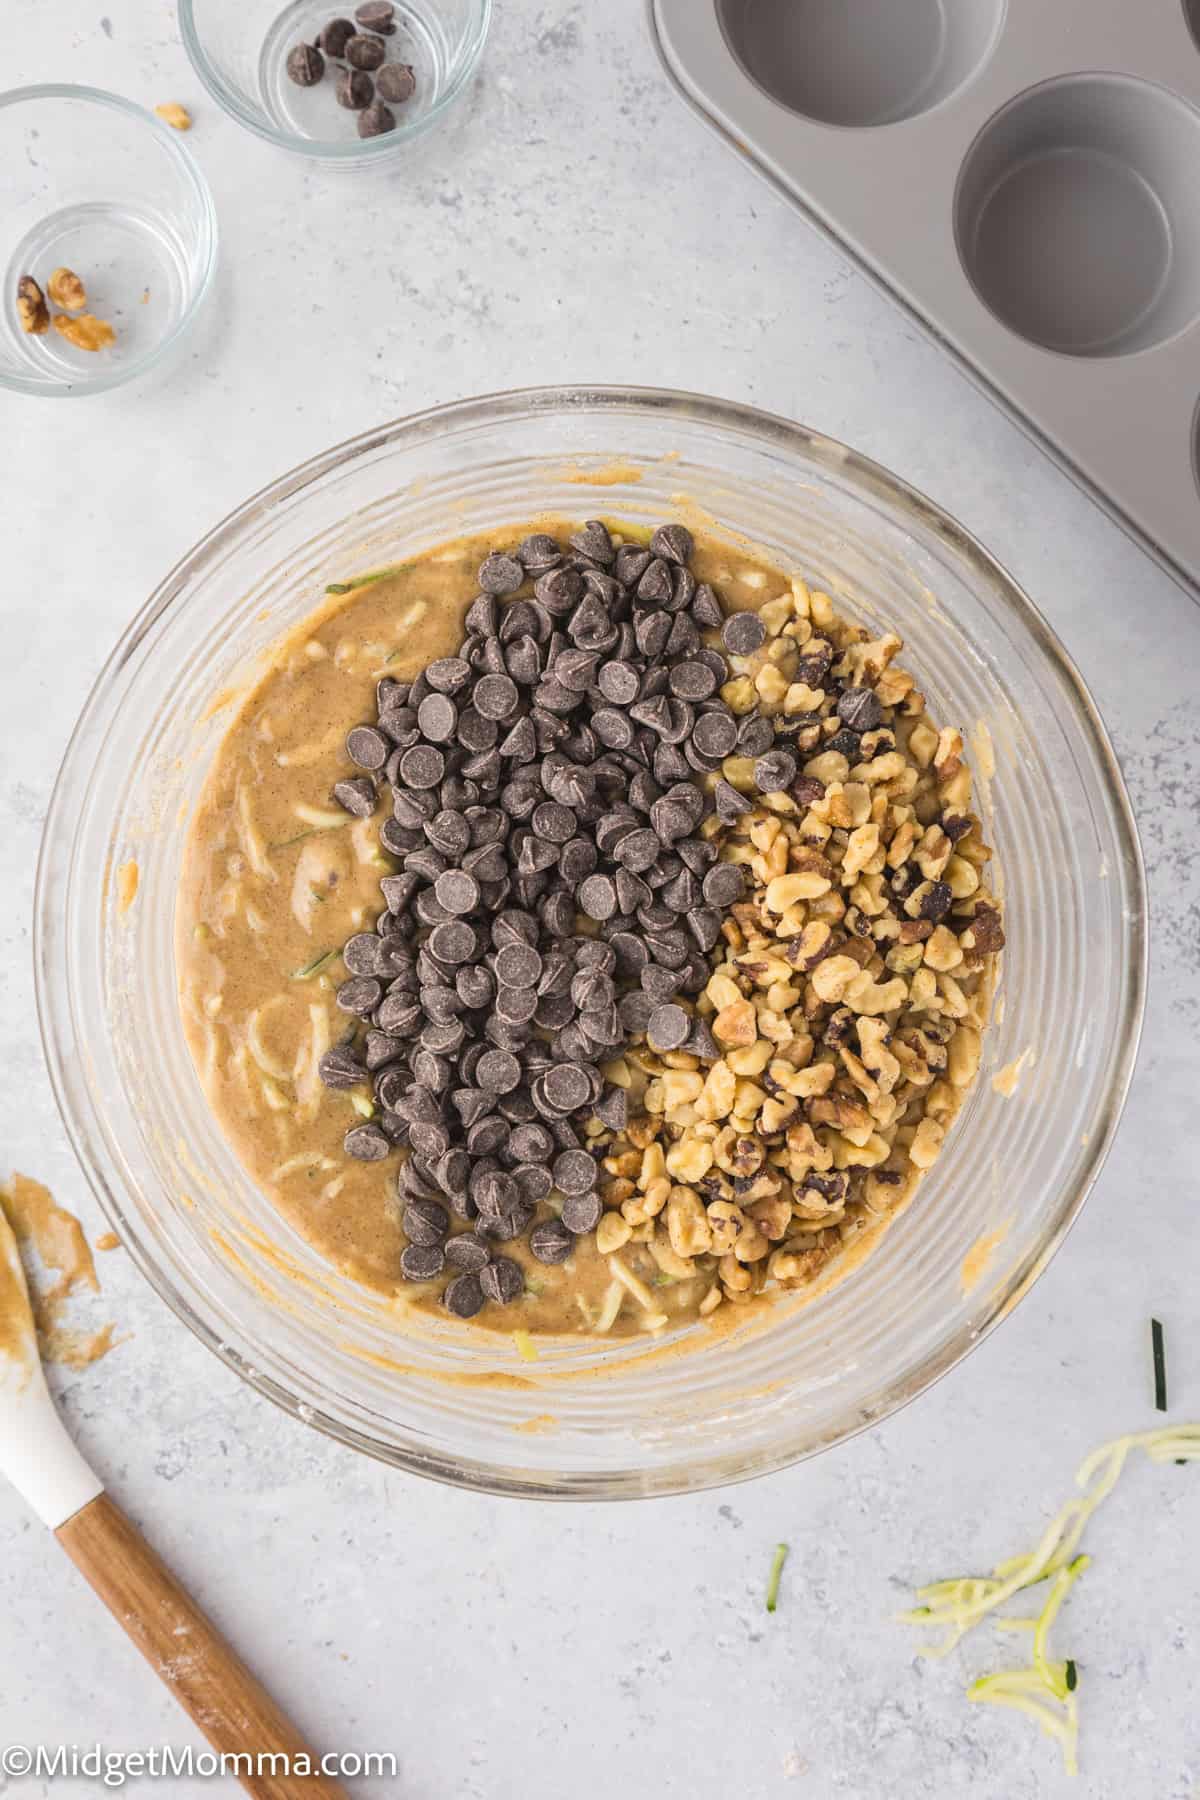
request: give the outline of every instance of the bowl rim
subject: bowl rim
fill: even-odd
[[[560,385],[509,389],[434,406],[348,438],[266,484],[211,528],[171,569],[128,625],[97,675],[66,746],[47,811],[35,879],[33,944],[36,1004],[43,1051],[61,1120],[88,1183],[138,1269],[175,1315],[225,1364],[284,1411],[351,1449],[444,1484],[509,1497],[567,1500],[634,1499],[704,1491],[773,1473],[850,1439],[898,1412],[956,1367],[1022,1300],[1058,1252],[1104,1165],[1121,1119],[1135,1066],[1144,1018],[1149,950],[1145,868],[1131,803],[1105,726],[1082,675],[1040,611],[1001,563],[964,527],[921,492],[873,460],[826,435],[753,406],[680,390],[616,385]],[[853,477],[860,490],[898,505],[954,550],[1009,603],[1071,693],[1095,753],[1132,895],[1126,911],[1126,971],[1119,1001],[1122,1029],[1109,1086],[1095,1103],[1095,1121],[1079,1156],[1073,1189],[1044,1233],[993,1296],[984,1319],[964,1323],[881,1389],[856,1422],[817,1442],[783,1444],[750,1462],[726,1451],[685,1472],[660,1470],[651,1481],[631,1471],[557,1475],[504,1469],[482,1461],[389,1444],[307,1402],[256,1366],[196,1311],[125,1225],[118,1183],[91,1160],[85,1124],[72,1107],[74,1075],[57,1039],[57,996],[45,947],[64,915],[74,847],[63,828],[73,761],[106,699],[109,684],[180,595],[190,577],[223,551],[257,515],[293,498],[330,471],[399,440],[412,444],[451,428],[540,413],[618,412],[632,408],[675,413],[692,421],[740,429]]]
[[[46,83],[25,86],[0,94],[0,109],[47,99],[78,100],[120,112],[149,129],[175,159],[200,204],[201,218],[200,246],[203,256],[203,267],[177,323],[168,334],[143,355],[111,371],[60,383],[0,372],[0,387],[41,398],[64,399],[111,391],[145,374],[173,349],[190,328],[211,287],[217,263],[219,242],[218,219],[211,191],[198,161],[177,132],[141,105],[113,92],[82,84]]]
[[[177,0],[177,17],[185,52],[207,93],[233,120],[262,140],[295,155],[341,167],[363,166],[381,163],[394,156],[427,130],[458,97],[477,71],[490,29],[494,0],[472,0],[478,11],[474,40],[458,72],[435,104],[409,124],[400,123],[396,129],[377,138],[344,143],[310,139],[298,133],[279,130],[243,103],[235,90],[229,86],[208,54],[195,19],[195,0]]]

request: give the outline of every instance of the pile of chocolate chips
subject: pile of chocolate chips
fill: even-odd
[[[313,87],[324,79],[327,59],[347,65],[338,70],[335,93],[339,105],[358,114],[357,131],[365,139],[393,131],[397,120],[391,106],[409,101],[416,89],[414,71],[408,64],[387,62],[385,39],[395,33],[394,0],[366,0],[356,10],[355,21],[340,17],[329,20],[313,44],[298,42],[288,53],[285,68],[290,81],[301,87]]]
[[[350,731],[346,749],[363,773],[336,784],[334,798],[356,817],[374,815],[385,783],[391,804],[378,838],[400,870],[381,879],[385,909],[374,931],[355,934],[342,950],[350,978],[338,989],[338,1005],[362,1023],[320,1061],[321,1078],[333,1088],[372,1082],[378,1117],[348,1131],[346,1152],[370,1161],[408,1145],[398,1184],[406,1236],[402,1273],[423,1282],[454,1270],[444,1301],[461,1318],[523,1291],[520,1267],[493,1247],[527,1233],[534,1258],[557,1264],[599,1220],[598,1166],[579,1129],[593,1115],[614,1132],[626,1124],[624,1090],[606,1085],[600,1069],[632,1035],[711,1060],[719,1053],[706,1026],[678,1001],[705,987],[724,909],[740,895],[741,877],[698,832],[711,803],[697,782],[746,742],[757,721],[738,722],[719,695],[728,665],[701,637],[724,622],[717,595],[691,573],[692,536],[681,524],[660,527],[648,546],[614,544],[603,522],[590,521],[563,546],[544,533],[484,560],[459,654],[432,662],[411,685],[380,681],[375,721]],[[756,617],[737,614],[724,625],[729,647],[755,636]],[[563,1196],[561,1217],[534,1217],[554,1188]],[[450,1234],[452,1212],[473,1229]],[[511,598],[531,580],[533,597]]]

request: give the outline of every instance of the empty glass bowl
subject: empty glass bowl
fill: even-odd
[[[205,180],[179,134],[147,112],[117,96],[85,87],[44,85],[0,95],[0,167],[4,169],[5,203],[0,216],[0,260],[3,321],[0,325],[0,384],[24,393],[60,397],[104,391],[140,375],[160,360],[183,334],[208,290],[216,260],[217,223]],[[22,331],[15,305],[18,281],[30,274],[45,292],[51,273],[60,266],[73,270],[85,284],[88,313],[114,327],[114,342],[95,351],[80,347],[52,327],[37,335]]]
[[[892,474],[805,428],[736,404],[650,389],[537,389],[450,405],[366,434],[281,477],[220,524],[170,573],[128,629],[97,682],[64,761],[46,825],[37,899],[36,975],[47,1060],[71,1139],[110,1219],[143,1272],[200,1338],[266,1395],[343,1441],[415,1471],[498,1492],[592,1498],[671,1492],[749,1476],[835,1443],[920,1392],[1011,1310],[1061,1242],[1105,1157],[1131,1075],[1142,1009],[1146,914],[1137,839],[1117,765],[1084,685],[1045,621],[1002,569],[952,520]],[[981,1078],[911,1205],[857,1270],[807,1306],[784,1299],[767,1330],[748,1324],[713,1342],[702,1325],[680,1329],[693,1353],[649,1355],[637,1340],[548,1339],[528,1364],[506,1336],[438,1320],[422,1338],[406,1336],[391,1304],[326,1267],[249,1182],[208,1110],[185,1044],[173,972],[174,915],[183,843],[205,776],[240,693],[273,642],[318,603],[326,586],[461,533],[497,531],[544,514],[657,523],[677,512],[680,495],[827,590],[864,625],[897,630],[934,719],[968,728],[978,775],[978,804],[1003,877],[1008,950]],[[141,875],[133,905],[114,876],[129,861]]]
[[[345,64],[326,57],[323,77],[313,86],[299,86],[287,75],[287,55],[298,45],[312,45],[323,27],[336,18],[353,18],[354,0],[342,5],[332,0],[244,0],[179,0],[179,21],[185,48],[204,86],[228,114],[257,135],[284,148],[343,167],[374,165],[394,156],[438,118],[465,87],[477,65],[488,30],[492,0],[395,0],[394,31],[383,39],[387,61],[410,65],[416,81],[412,97],[392,106],[396,128],[366,140],[358,134],[358,113],[337,104],[336,77]]]

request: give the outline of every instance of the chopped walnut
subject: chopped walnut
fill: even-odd
[[[75,272],[63,265],[52,272],[47,285],[48,296],[55,305],[71,312],[79,312],[86,308],[87,296],[83,281]]]
[[[32,276],[24,275],[18,281],[16,304],[19,323],[23,332],[32,335],[41,335],[47,331],[51,319],[42,290]]]
[[[751,804],[730,823],[711,815],[703,829],[722,860],[743,870],[745,891],[724,913],[708,979],[694,1006],[717,1046],[709,1058],[631,1049],[626,1057],[647,1076],[643,1107],[605,1159],[606,1171],[625,1173],[624,1144],[653,1143],[634,1194],[603,1222],[606,1243],[630,1228],[671,1276],[680,1264],[709,1279],[707,1297],[744,1306],[768,1283],[792,1289],[813,1282],[867,1222],[896,1212],[938,1154],[962,1098],[978,1075],[998,953],[1004,944],[1000,908],[985,880],[991,854],[970,806],[971,780],[960,732],[935,726],[912,679],[894,660],[902,645],[892,633],[872,640],[798,580],[761,610],[768,638],[752,656],[737,657],[723,696],[735,712],[774,718],[777,747],[793,756],[799,771],[785,791],[758,793],[753,756],[726,756],[720,776]]]
[[[108,323],[88,313],[73,318],[59,313],[53,316],[53,324],[56,331],[70,343],[84,351],[95,352],[111,345],[115,340],[116,334],[114,328]]]

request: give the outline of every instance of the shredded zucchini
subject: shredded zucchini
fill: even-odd
[[[348,581],[329,584],[324,588],[327,595],[344,595],[392,576],[404,573],[410,570],[414,565],[410,562],[388,566]]]
[[[963,1576],[935,1581],[916,1590],[920,1604],[899,1615],[901,1621],[945,1627],[945,1635],[939,1643],[920,1646],[919,1655],[944,1657],[961,1638],[1014,1595],[1048,1580],[1051,1584],[1038,1617],[997,1616],[996,1627],[1010,1632],[1033,1631],[1032,1660],[1028,1668],[1002,1671],[975,1681],[966,1692],[970,1701],[1005,1706],[1025,1713],[1059,1742],[1068,1773],[1076,1774],[1078,1733],[1077,1670],[1074,1660],[1052,1661],[1048,1651],[1048,1634],[1072,1585],[1090,1564],[1090,1557],[1076,1552],[1087,1522],[1116,1484],[1132,1450],[1142,1449],[1154,1463],[1200,1461],[1200,1424],[1184,1424],[1117,1438],[1099,1447],[1080,1465],[1075,1478],[1082,1495],[1067,1502],[1050,1522],[1033,1552],[998,1563],[988,1577]]]
[[[289,979],[297,981],[310,979],[341,953],[335,947],[320,954],[310,962],[291,972]]]
[[[765,1602],[766,1611],[773,1614],[776,1610],[782,1573],[789,1551],[789,1544],[780,1542],[775,1549],[770,1569]]]

